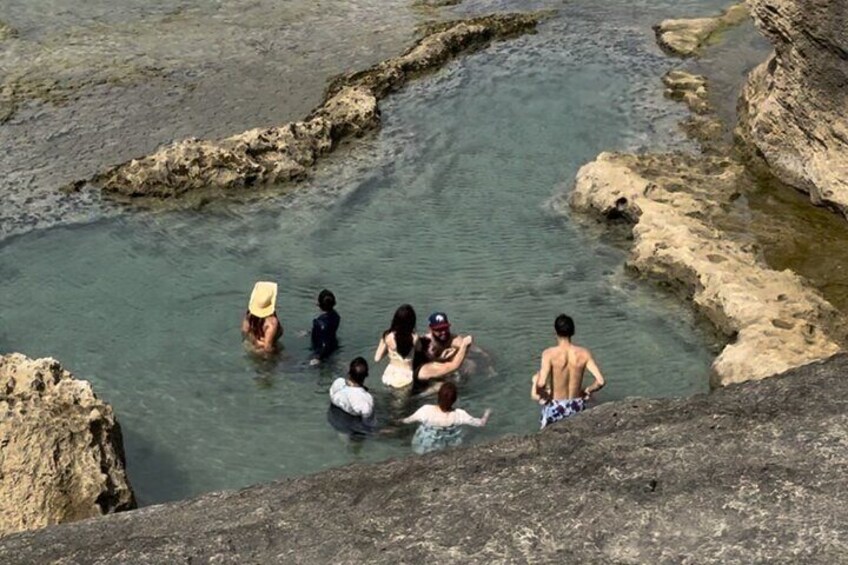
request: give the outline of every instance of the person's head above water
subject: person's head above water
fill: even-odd
[[[575,332],[575,325],[573,319],[569,316],[565,314],[560,314],[556,319],[554,325],[556,335],[561,338],[567,339],[571,339]]]
[[[368,365],[366,361],[363,357],[357,357],[351,361],[348,375],[348,379],[360,386],[363,386],[365,380],[368,375]]]
[[[393,333],[398,353],[405,357],[411,352],[414,344],[413,335],[416,324],[416,314],[412,306],[408,304],[404,304],[397,309],[393,317],[390,328],[383,334]]]
[[[438,395],[438,405],[442,412],[449,412],[453,410],[453,406],[457,398],[457,388],[455,384],[451,382],[446,382],[439,388]]]
[[[325,312],[329,312],[332,311],[336,304],[336,299],[333,293],[329,290],[323,289],[318,296],[317,302],[320,309]]]
[[[248,310],[251,315],[260,318],[265,318],[275,313],[277,295],[278,287],[277,283],[266,281],[260,281],[255,284],[249,300]]]
[[[446,342],[451,336],[450,331],[451,325],[446,314],[443,312],[433,312],[428,319],[428,323],[431,333],[438,342]]]

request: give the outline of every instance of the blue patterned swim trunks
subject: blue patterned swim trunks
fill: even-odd
[[[582,412],[586,407],[583,398],[576,398],[572,399],[554,400],[541,407],[541,417],[540,421],[542,430],[549,425],[562,420],[577,413]]]

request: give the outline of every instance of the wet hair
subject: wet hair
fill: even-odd
[[[357,357],[351,361],[348,376],[350,380],[363,387],[365,379],[368,375],[368,365],[366,360],[362,357]]]
[[[573,319],[569,316],[565,314],[560,314],[555,321],[554,326],[557,336],[565,338],[571,338],[575,332],[575,325]]]
[[[254,337],[254,339],[259,340],[264,339],[264,322],[265,318],[261,318],[252,314],[248,310],[247,314],[249,330],[250,335]]]
[[[336,299],[333,293],[330,290],[322,289],[318,296],[318,304],[321,310],[325,312],[329,312],[335,307],[336,303]]]
[[[443,383],[438,392],[438,405],[442,412],[449,412],[453,410],[453,406],[457,398],[457,388],[455,384],[450,382]]]
[[[416,324],[416,315],[412,306],[408,304],[404,304],[397,309],[393,317],[390,328],[384,333],[384,337],[390,333],[394,333],[397,347],[397,352],[403,357],[407,357],[412,350],[414,345],[413,336]]]

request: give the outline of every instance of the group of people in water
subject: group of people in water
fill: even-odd
[[[375,364],[389,358],[381,379],[384,385],[402,395],[436,394],[438,403],[425,405],[401,421],[406,424],[419,423],[412,442],[414,451],[421,453],[459,444],[461,440],[460,426],[485,426],[492,411],[487,409],[480,419],[455,406],[458,394],[457,387],[451,378],[462,366],[473,343],[472,336],[452,334],[450,321],[444,312],[435,312],[428,317],[428,331],[424,336],[416,333],[417,316],[412,306],[404,304],[396,310],[389,327],[380,337],[374,357]],[[557,344],[542,351],[540,370],[531,377],[531,398],[540,404],[542,428],[584,410],[590,397],[605,385],[604,377],[590,351],[571,342],[576,328],[571,317],[561,313],[554,322]],[[375,400],[364,383],[369,373],[368,363],[362,356],[351,360],[346,376],[335,379],[329,390],[328,420],[334,428],[357,437],[376,433]],[[284,331],[276,312],[277,283],[261,281],[255,284],[242,324],[242,333],[246,342],[255,352],[273,353]],[[338,349],[337,333],[341,319],[335,310],[336,297],[326,288],[319,293],[317,303],[321,313],[314,318],[310,334],[312,355],[311,364],[320,364]],[[587,370],[593,377],[593,383],[583,388],[584,375]]]

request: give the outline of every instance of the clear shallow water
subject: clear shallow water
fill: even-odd
[[[633,395],[674,396],[705,390],[710,354],[684,308],[621,273],[624,252],[603,243],[549,202],[569,187],[577,168],[603,150],[661,147],[664,139],[678,147],[682,140],[659,135],[674,130],[683,108],[662,99],[658,77],[675,63],[658,54],[640,21],[656,19],[641,12],[636,22],[625,3],[611,3],[601,12],[578,3],[537,34],[479,53],[411,86],[383,103],[384,129],[326,167],[310,184],[252,201],[221,203],[199,211],[129,214],[75,227],[58,227],[6,240],[0,250],[0,350],[58,358],[114,405],[125,435],[130,477],[143,504],[315,471],[349,462],[408,455],[412,428],[352,446],[326,424],[327,387],[354,355],[370,356],[396,305],[413,302],[422,321],[432,309],[447,310],[458,330],[471,333],[492,356],[493,375],[474,375],[460,387],[461,405],[476,415],[489,406],[495,411],[489,427],[467,434],[469,442],[537,429],[537,409],[528,398],[528,379],[537,366],[539,350],[552,341],[552,319],[563,310],[577,319],[578,341],[594,349],[610,383],[600,396],[602,402]],[[279,312],[286,330],[285,351],[276,363],[255,360],[240,347],[238,326],[253,281],[265,278],[280,282]],[[325,285],[338,295],[343,349],[331,365],[317,369],[306,367],[308,340],[296,334],[310,325],[315,295]],[[371,383],[385,427],[417,406],[395,404],[378,383],[382,367],[372,367]]]

